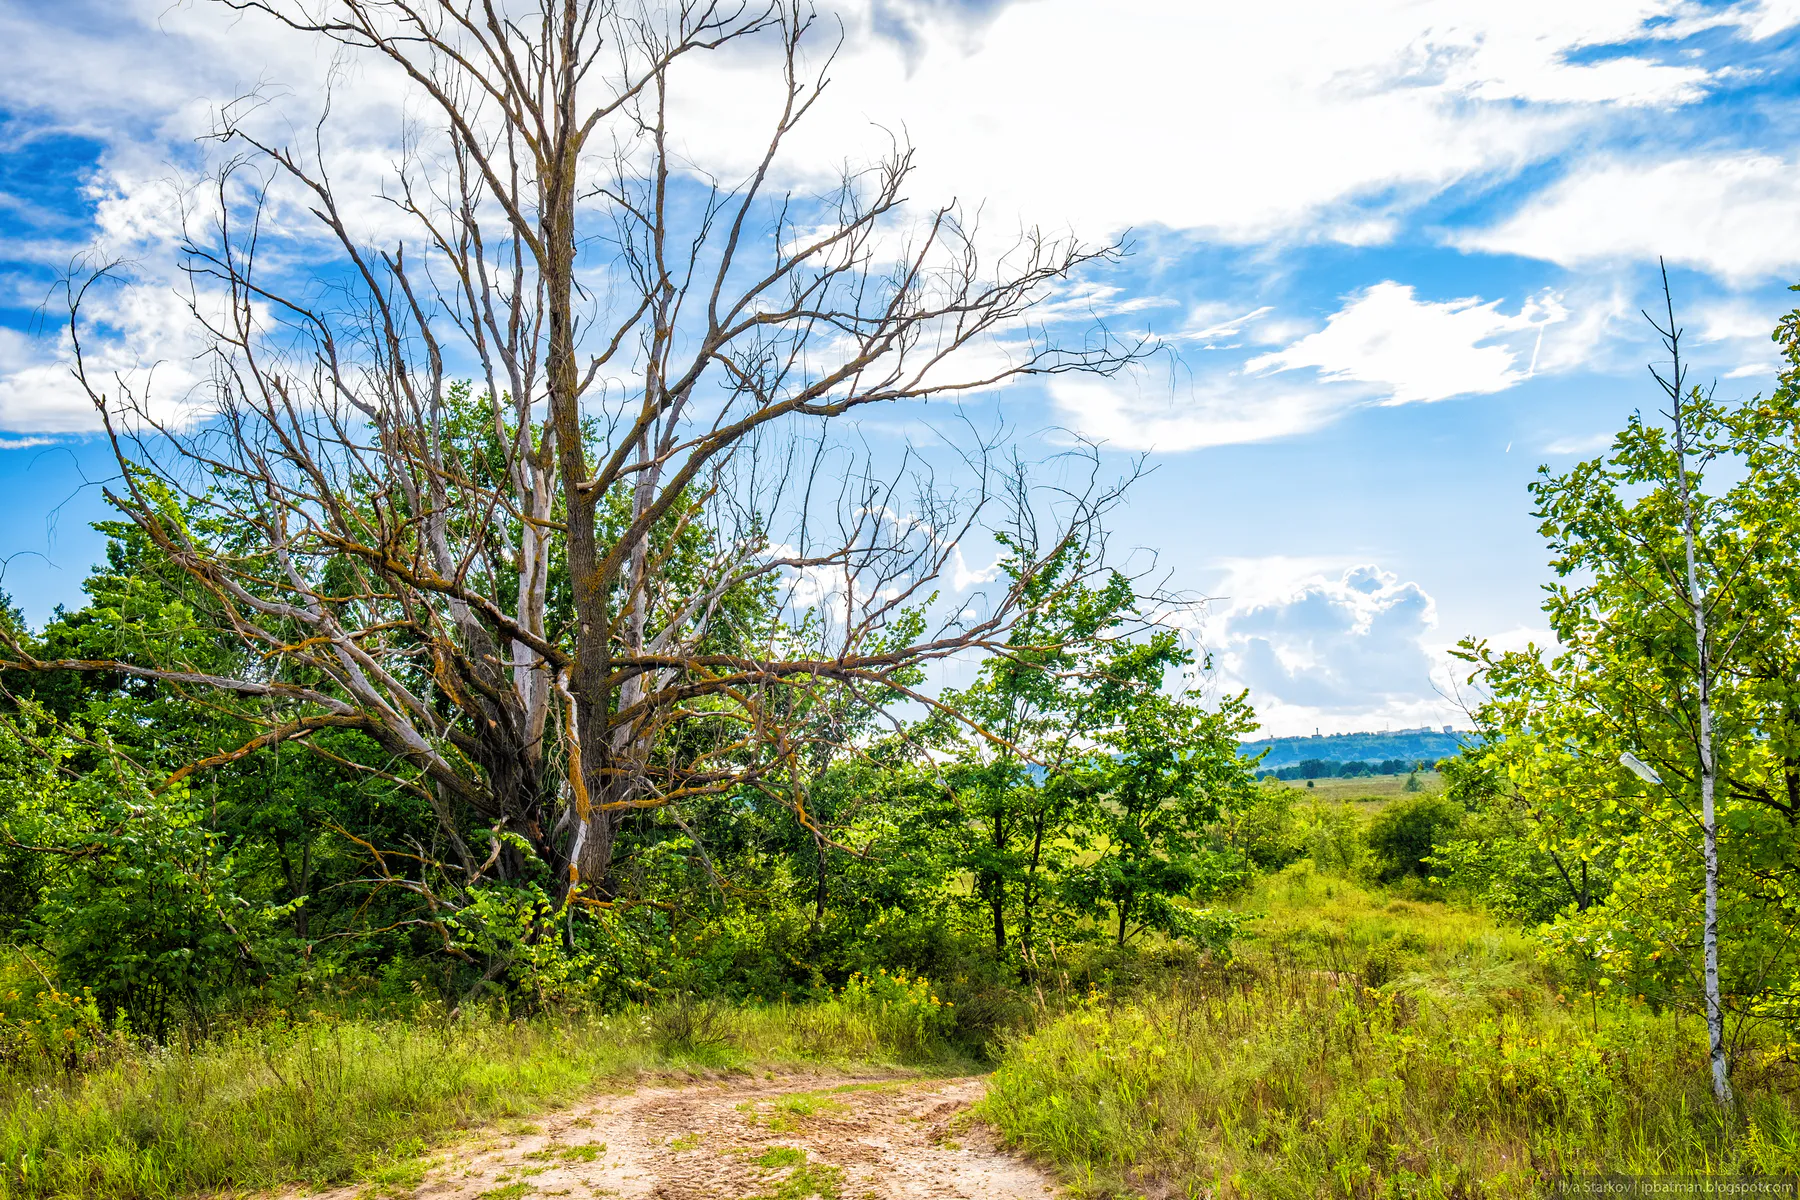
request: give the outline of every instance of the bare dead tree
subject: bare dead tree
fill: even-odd
[[[1032,313],[1059,280],[1119,251],[1028,232],[996,259],[977,252],[977,234],[955,204],[916,214],[904,197],[914,158],[904,145],[815,195],[780,189],[782,151],[827,81],[801,54],[814,18],[790,0],[687,0],[661,8],[615,0],[218,0],[398,71],[428,114],[387,181],[388,231],[369,234],[331,175],[324,120],[305,145],[261,133],[258,103],[225,109],[215,139],[231,155],[193,212],[186,253],[192,311],[210,342],[212,417],[186,426],[159,416],[141,390],[89,373],[81,286],[69,292],[75,372],[107,423],[124,482],[109,498],[199,588],[251,667],[226,676],[171,661],[37,661],[16,647],[9,668],[118,670],[241,704],[256,736],[179,774],[335,728],[361,730],[433,805],[469,871],[480,857],[456,841],[458,811],[522,838],[578,899],[602,895],[623,816],[778,776],[825,723],[797,715],[831,704],[935,703],[911,682],[931,662],[999,646],[1018,615],[1031,568],[979,609],[930,604],[937,579],[991,498],[1024,493],[997,485],[995,441],[970,434],[951,443],[968,484],[943,486],[925,455],[863,455],[833,430],[856,409],[969,394],[1030,374],[1116,371],[1140,351],[1103,334],[1062,346]],[[766,137],[744,177],[723,183],[680,155],[671,121],[679,64],[738,45],[758,51],[785,84]],[[1046,560],[1070,539],[1089,538],[1116,491],[1095,484],[1064,495],[1056,534],[1034,539]]]

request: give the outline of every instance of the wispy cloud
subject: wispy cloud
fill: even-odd
[[[1258,356],[1244,365],[1252,375],[1315,367],[1321,381],[1369,384],[1383,391],[1390,403],[1430,402],[1460,395],[1490,393],[1506,389],[1530,376],[1536,346],[1498,344],[1496,339],[1536,333],[1568,316],[1556,296],[1547,293],[1525,302],[1514,316],[1501,313],[1498,302],[1469,298],[1439,302],[1419,301],[1412,286],[1386,281],[1359,292],[1318,331],[1281,350]]]
[[[1741,283],[1791,274],[1800,266],[1800,167],[1791,157],[1758,151],[1656,160],[1614,158],[1578,168],[1493,226],[1456,234],[1449,240],[1459,248],[1545,259],[1567,267],[1584,268],[1620,263],[1654,262],[1658,256]]]
[[[1085,436],[1119,449],[1175,453],[1220,446],[1262,442],[1309,432],[1324,426],[1363,400],[1354,393],[1221,376],[1173,381],[1145,370],[1106,380],[1059,376],[1048,385],[1049,394],[1064,421]]]
[[[1590,455],[1611,447],[1616,435],[1609,432],[1589,435],[1564,437],[1553,440],[1543,447],[1543,452],[1552,455],[1567,456]]]

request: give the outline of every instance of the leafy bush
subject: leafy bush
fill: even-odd
[[[956,1026],[953,1005],[938,998],[936,985],[922,977],[878,970],[873,975],[855,974],[839,993],[838,1000],[846,1010],[870,1021],[883,1041],[914,1055],[927,1054],[943,1046]]]
[[[1241,934],[1242,918],[1239,914],[1224,909],[1204,908],[1200,909],[1178,908],[1172,918],[1172,931],[1207,954],[1211,959],[1221,962],[1227,961],[1233,956],[1233,942]]]
[[[161,1040],[179,1018],[193,1014],[257,953],[256,940],[277,913],[240,897],[238,862],[204,823],[204,808],[182,783],[153,792],[140,770],[106,744],[82,746],[80,730],[64,730],[27,712],[21,729],[9,725],[0,739],[0,841],[31,847],[49,863],[40,876],[37,904],[25,933],[54,956],[58,978],[81,981],[109,1019],[122,1018],[135,1031]],[[98,760],[83,774],[64,769],[79,757]]]
[[[1245,791],[1227,813],[1223,823],[1227,841],[1252,864],[1262,871],[1279,870],[1306,852],[1294,808],[1294,789],[1282,786],[1264,785]]]
[[[0,1064],[29,1075],[42,1068],[68,1071],[95,1064],[113,1042],[91,990],[84,988],[73,991],[62,989],[29,953],[15,948],[0,954]]]
[[[1465,814],[1461,805],[1441,795],[1421,794],[1394,802],[1375,817],[1366,832],[1366,840],[1376,859],[1381,878],[1391,881],[1407,877],[1424,879],[1429,873],[1429,860],[1435,848],[1447,844],[1461,826]]]
[[[1362,871],[1366,856],[1366,848],[1359,816],[1346,805],[1314,803],[1309,806],[1302,825],[1302,835],[1310,857],[1317,868],[1355,878]]]

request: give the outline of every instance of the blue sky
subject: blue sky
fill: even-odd
[[[1128,234],[1133,253],[1056,299],[1162,342],[1145,369],[1122,378],[1019,385],[990,400],[1022,442],[1051,448],[1074,432],[1154,467],[1116,521],[1115,544],[1151,548],[1176,586],[1216,597],[1195,630],[1215,655],[1221,686],[1246,685],[1274,733],[1397,727],[1457,720],[1442,651],[1466,634],[1510,644],[1543,637],[1537,603],[1546,572],[1525,489],[1536,468],[1593,453],[1633,408],[1654,403],[1644,366],[1655,345],[1637,309],[1654,301],[1657,255],[1667,256],[1699,373],[1733,396],[1771,387],[1776,357],[1767,337],[1800,274],[1797,0],[1277,3],[871,0],[837,6],[846,36],[829,91],[787,165],[796,186],[902,129],[920,151],[914,195],[979,201],[991,227],[1036,223],[1098,240]],[[90,404],[68,386],[53,285],[75,256],[91,250],[130,262],[130,280],[108,299],[108,364],[153,379],[173,406],[199,375],[174,268],[182,186],[210,162],[201,135],[217,106],[257,86],[299,127],[331,64],[324,52],[201,0],[0,0],[0,542],[6,588],[34,621],[79,598],[110,466]],[[692,156],[727,166],[752,150],[744,123],[760,96],[738,61],[696,77],[690,90]],[[349,142],[376,165],[402,102],[372,76],[344,106]]]

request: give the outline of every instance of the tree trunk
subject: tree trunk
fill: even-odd
[[[1669,331],[1674,353],[1673,421],[1685,551],[1686,583],[1697,658],[1698,694],[1698,730],[1704,846],[1705,902],[1703,934],[1704,996],[1714,1097],[1721,1106],[1732,1103],[1732,1094],[1724,1035],[1718,956],[1718,861],[1715,801],[1717,768],[1712,743],[1711,710],[1711,666],[1706,623],[1705,596],[1697,571],[1697,529],[1687,474],[1687,445],[1682,401],[1683,375],[1678,355],[1678,332],[1675,328],[1665,269],[1665,295],[1669,300]]]
[[[1004,955],[1006,942],[1006,929],[1004,913],[1005,890],[1003,878],[997,872],[992,876],[989,896],[996,958]]]

